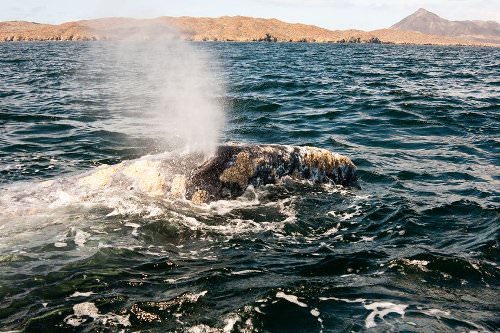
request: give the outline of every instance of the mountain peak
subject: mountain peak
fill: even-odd
[[[451,21],[443,18],[423,8],[420,8],[416,11],[391,27],[393,29],[405,31],[414,31],[431,35],[440,35],[444,36],[477,39],[479,38],[488,42],[498,42],[500,39],[500,24],[495,22],[473,21]]]
[[[423,8],[419,8],[418,10],[408,17],[416,17],[423,18],[425,17],[437,19],[442,19],[438,15]]]
[[[413,14],[432,14],[436,15],[435,14],[429,11],[424,8],[420,8]]]

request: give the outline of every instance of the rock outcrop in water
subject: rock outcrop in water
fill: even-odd
[[[405,31],[397,29],[381,29],[368,32],[357,30],[330,30],[311,25],[287,23],[276,19],[267,19],[238,16],[231,17],[225,16],[217,18],[189,17],[161,17],[153,19],[108,18],[71,22],[55,25],[16,21],[6,22],[0,22],[0,41],[44,41],[49,40],[60,41],[79,40],[154,39],[166,34],[171,37],[174,33],[176,38],[193,41],[281,42],[367,43],[461,45],[487,45],[482,42],[445,36],[431,35],[413,31]]]

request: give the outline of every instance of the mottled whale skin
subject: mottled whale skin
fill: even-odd
[[[16,216],[29,216],[38,214],[47,210],[62,208],[74,204],[86,203],[121,210],[122,201],[143,202],[140,200],[188,200],[197,205],[219,200],[233,199],[241,196],[250,185],[257,187],[269,184],[278,184],[283,177],[320,183],[337,184],[345,186],[357,186],[356,168],[350,159],[324,149],[312,147],[273,145],[224,144],[219,146],[215,154],[209,158],[200,153],[187,153],[171,152],[144,156],[139,159],[124,161],[114,165],[102,165],[85,173],[58,178],[27,186],[21,185],[0,192],[0,206],[2,210],[0,217],[0,228],[3,221],[9,221]]]
[[[219,146],[215,155],[204,163],[193,170],[186,180],[185,187],[185,197],[195,203],[203,203],[223,199],[232,199],[242,195],[249,185],[256,187],[279,182],[281,178],[288,176],[294,179],[307,180],[317,183],[326,183],[358,187],[356,167],[350,159],[346,157],[321,148],[302,146],[264,145],[227,144]]]

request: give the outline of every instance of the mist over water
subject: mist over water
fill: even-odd
[[[177,32],[164,28],[144,27],[134,28],[132,33],[122,27],[122,38],[117,38],[118,42],[96,43],[91,52],[94,64],[106,64],[100,73],[106,85],[111,88],[109,111],[118,117],[132,116],[130,120],[142,122],[143,130],[149,131],[156,137],[160,137],[174,149],[189,152],[201,152],[207,156],[214,153],[220,138],[222,128],[224,124],[224,107],[218,98],[223,95],[224,85],[217,73],[221,73],[208,53],[195,46],[179,39]],[[142,129],[132,122],[128,125],[132,131]],[[123,110],[119,109],[120,104],[124,106]]]

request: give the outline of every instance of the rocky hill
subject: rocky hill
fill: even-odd
[[[427,34],[454,37],[470,40],[491,43],[496,43],[500,44],[500,24],[494,21],[481,21],[477,20],[471,21],[453,21],[447,20],[433,13],[421,8],[411,15],[405,18],[390,28],[402,31],[415,31]]]
[[[152,19],[108,18],[70,22],[57,25],[42,24],[22,21],[0,22],[0,41],[71,40],[148,39],[152,39],[167,35],[186,40],[199,41],[229,41],[312,42],[360,43],[430,44],[443,45],[484,45],[483,42],[474,41],[444,36],[430,35],[412,31],[406,31],[399,29],[384,29],[367,32],[359,30],[330,30],[311,25],[287,23],[276,19],[265,19],[239,16],[231,17],[224,16],[219,18],[183,17],[161,17]]]

